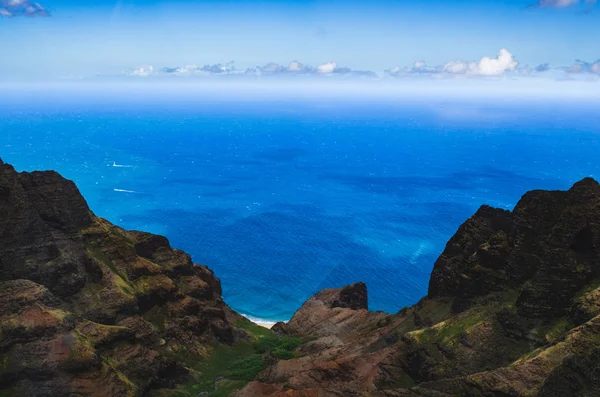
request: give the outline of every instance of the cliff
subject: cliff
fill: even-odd
[[[214,346],[229,345],[252,337],[235,325],[245,322],[222,301],[220,282],[208,268],[193,264],[189,255],[172,248],[164,237],[119,228],[93,214],[73,183],[52,172],[17,173],[11,166],[0,163],[0,396],[138,396],[153,390],[199,381],[202,376],[185,363],[209,359]]]
[[[0,161],[0,396],[189,396],[286,397],[507,396],[600,396],[600,185],[586,178],[567,191],[533,191],[525,194],[512,212],[483,206],[460,227],[434,265],[427,296],[415,305],[393,314],[368,311],[367,286],[363,283],[321,291],[302,306],[288,323],[277,323],[272,332],[256,326],[233,312],[222,300],[219,281],[207,267],[193,264],[188,255],[171,247],[164,237],[122,229],[93,214],[73,183],[52,172],[19,173]]]
[[[282,334],[314,338],[299,348],[299,357],[275,362],[258,375],[257,379],[238,393],[236,397],[279,396],[299,397],[310,396],[503,396],[599,396],[600,389],[600,184],[589,178],[576,183],[569,191],[533,191],[524,195],[512,212],[483,206],[458,229],[435,264],[431,277],[428,295],[417,304],[392,315],[368,312],[366,286],[360,283],[337,290],[326,290],[307,301],[287,324],[277,324],[275,329]]]

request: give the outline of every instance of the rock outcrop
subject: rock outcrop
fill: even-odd
[[[237,397],[284,396],[503,396],[598,396],[600,390],[600,184],[588,178],[577,183],[568,191],[533,191],[524,195],[512,212],[483,206],[460,227],[434,265],[427,296],[417,304],[394,315],[368,312],[366,306],[365,287],[360,283],[337,290],[325,290],[307,301],[288,323],[277,325],[276,330],[283,334],[314,338],[300,348],[301,357],[275,362],[238,393]]]
[[[74,184],[54,172],[17,173],[12,166],[0,163],[0,395],[21,396],[138,396],[154,389],[173,387],[176,383],[186,383],[193,375],[181,361],[182,356],[202,360],[214,344],[230,344],[246,335],[232,324],[240,318],[222,301],[220,282],[208,268],[193,263],[189,255],[171,247],[166,238],[145,233],[123,230],[94,215]]]
[[[569,191],[533,191],[524,195],[512,213],[484,206],[460,227],[458,232],[449,242],[434,267],[429,287],[429,297],[449,296],[462,299],[463,305],[475,298],[493,292],[522,286],[516,304],[520,313],[541,318],[558,317],[565,314],[570,308],[573,295],[600,274],[600,185],[590,177],[575,184]]]

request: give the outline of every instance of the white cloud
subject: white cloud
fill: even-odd
[[[600,74],[600,60],[592,63],[585,62],[578,59],[575,64],[565,69],[567,73],[572,74],[590,73],[595,74]]]
[[[449,77],[458,75],[473,76],[501,76],[509,72],[517,72],[520,74],[532,74],[533,68],[526,66],[518,67],[519,63],[507,49],[501,49],[496,57],[492,58],[486,56],[477,61],[454,60],[438,66],[429,66],[425,61],[421,60],[414,63],[412,67],[401,67],[397,66],[384,72],[388,75],[398,77],[414,75],[422,75],[437,78]]]
[[[421,60],[422,61],[416,61],[411,68],[397,66],[393,68],[384,71],[384,73],[393,76],[397,76],[415,74],[427,74],[431,75],[440,72],[442,69],[442,67],[432,67],[428,66],[426,62]]]
[[[415,61],[413,68],[418,69],[420,69],[426,67],[426,62],[424,61],[417,61],[416,63]]]
[[[30,0],[0,0],[0,17],[27,16],[27,17],[46,16],[50,16],[50,14],[40,3],[34,2]]]
[[[202,66],[193,65],[189,65],[178,67],[167,67],[160,70],[161,73],[169,74],[173,75],[190,76],[198,75],[199,76],[205,75],[222,74],[239,74],[244,72],[235,69],[234,62],[232,61],[225,64],[217,63],[219,64],[209,64]]]
[[[502,75],[506,72],[515,70],[518,65],[518,61],[516,61],[511,53],[505,49],[501,49],[496,58],[484,57],[477,62],[452,61],[444,65],[442,69],[443,72],[451,74],[465,74],[487,76],[497,76]]]
[[[261,72],[269,74],[276,73],[284,71],[284,68],[280,65],[276,63],[271,62],[260,68]]]
[[[500,75],[507,71],[513,70],[518,66],[518,62],[514,58],[512,54],[505,49],[501,49],[497,57],[495,58],[483,57],[479,62],[477,66],[477,73],[484,75]]]
[[[164,72],[178,74],[183,74],[183,75],[196,73],[195,72],[198,70],[198,66],[194,65],[185,65],[185,66],[173,68],[174,69],[163,69]]]
[[[391,75],[396,75],[403,71],[403,70],[400,66],[396,66],[392,68],[385,71],[387,73]]]
[[[566,71],[568,73],[581,73],[585,71],[585,68],[583,64],[578,64],[575,64],[567,68]]]
[[[153,66],[149,65],[145,66],[142,66],[134,69],[128,72],[126,72],[126,75],[130,76],[141,77],[146,77],[150,76],[154,74],[154,70]]]
[[[476,64],[473,62],[455,61],[451,61],[443,66],[442,71],[446,73],[455,74],[464,74],[469,73],[476,69]]]
[[[288,64],[287,70],[291,72],[300,72],[305,70],[305,68],[303,64],[297,61],[293,61]]]
[[[297,75],[330,75],[334,74],[338,76],[369,77],[376,77],[375,73],[371,71],[361,70],[355,70],[345,67],[338,67],[337,62],[328,62],[314,67],[306,65],[298,61],[292,61],[286,67],[276,63],[269,63],[257,69],[260,75],[278,75],[282,74]],[[255,70],[250,70],[245,74],[256,74]]]
[[[329,62],[324,64],[318,65],[316,69],[318,73],[324,74],[328,74],[333,72],[337,67],[337,64],[334,62]]]

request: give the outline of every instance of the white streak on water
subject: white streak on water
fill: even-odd
[[[123,168],[131,168],[134,166],[130,165],[126,165],[118,164],[115,162],[113,162],[112,167]]]

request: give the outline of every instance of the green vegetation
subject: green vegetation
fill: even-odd
[[[254,354],[250,356],[236,361],[230,364],[229,371],[229,379],[249,381],[253,380],[264,368],[265,366],[264,362],[260,355]]]
[[[566,317],[562,317],[557,319],[550,323],[532,330],[532,334],[540,339],[544,340],[549,343],[555,343],[561,340],[567,334],[569,330],[573,328],[573,324]]]
[[[134,244],[132,240],[126,236],[118,232],[116,229],[112,228],[110,230],[110,234],[126,242],[128,245],[133,246]]]
[[[535,349],[526,353],[517,359],[512,365],[521,364],[524,362],[537,356],[545,350],[545,347],[542,347]]]
[[[108,357],[102,357],[102,371],[111,375],[115,377],[121,381],[121,382],[129,387],[131,391],[138,389],[137,385],[132,382],[118,369],[119,363],[112,359]],[[131,393],[127,395],[134,394]]]
[[[234,369],[234,364],[241,364],[246,366],[240,370],[248,370],[252,363],[250,360],[255,360],[254,365],[260,360],[262,366],[257,373],[264,367],[262,360],[254,351],[250,343],[240,343],[233,346],[227,346],[223,345],[215,347],[207,359],[197,363],[194,369],[198,370],[202,375],[202,380],[197,385],[200,390],[208,390],[212,389],[213,383],[218,377],[230,378]]]
[[[413,335],[421,343],[430,343],[446,341],[456,338],[473,328],[487,319],[491,314],[477,310],[471,310],[456,316],[456,317],[435,325],[431,327],[409,333]]]
[[[8,353],[1,356],[0,357],[0,374],[5,373],[6,373],[10,370],[11,366],[10,364],[9,357]]]
[[[481,298],[476,301],[471,308],[459,314],[451,316],[447,316],[445,320],[436,323],[433,326],[408,333],[418,340],[421,343],[427,343],[450,342],[468,333],[483,323],[493,323],[495,315],[503,308],[513,311],[513,305],[518,296],[517,292],[513,290],[501,291]],[[444,314],[447,309],[443,303],[439,308]]]
[[[260,355],[255,352],[251,342],[242,342],[233,346],[221,345],[214,346],[209,356],[203,360],[199,360],[197,356],[192,354],[182,347],[170,354],[172,358],[183,363],[197,373],[199,377],[194,383],[187,386],[182,392],[184,396],[194,396],[203,391],[212,391],[214,386],[217,386],[217,391],[208,395],[212,397],[219,396],[226,396],[234,390],[242,387],[264,368],[264,363]],[[222,381],[215,382],[218,378],[226,378]],[[237,382],[225,382],[225,380],[234,380]]]
[[[70,354],[67,356],[66,360],[71,362],[84,363],[92,362],[96,356],[96,351],[92,344],[80,331],[75,331],[71,334],[69,334],[62,338],[72,338],[72,345]]]
[[[183,363],[194,371],[198,376],[197,380],[183,389],[179,389],[176,395],[181,396],[194,396],[203,391],[210,392],[207,397],[223,397],[228,396],[235,390],[243,388],[246,383],[254,379],[265,367],[264,357],[268,355],[281,360],[291,359],[298,356],[297,350],[299,346],[313,339],[284,336],[279,338],[271,330],[257,325],[248,320],[241,319],[235,325],[250,334],[253,340],[248,342],[241,342],[232,346],[222,345],[214,345],[209,355],[203,360],[199,360],[195,354],[191,354],[185,347],[180,346],[169,353],[173,359]],[[160,323],[161,316],[157,313],[148,313],[154,319],[150,321]]]
[[[242,388],[246,385],[247,381],[231,380],[223,380],[218,382],[216,386],[216,390],[214,392],[210,393],[208,397],[227,397],[231,395],[234,391]]]
[[[416,382],[407,374],[403,372],[402,373],[402,374],[391,383],[387,384],[384,384],[385,388],[392,389],[406,388],[407,389],[416,386]]]
[[[133,286],[126,275],[122,273],[118,270],[114,264],[100,249],[94,248],[88,248],[87,252],[89,256],[101,264],[103,264],[106,266],[126,284],[133,288]]]
[[[269,337],[274,336],[274,332],[266,328],[258,325],[246,319],[242,319],[236,322],[235,326],[247,332],[256,338]]]
[[[293,358],[297,356],[291,351],[286,350],[279,348],[278,348],[269,353],[272,355],[272,356],[280,360],[288,360]]]
[[[458,321],[450,321],[446,327],[445,325],[437,335],[437,340],[443,340],[452,339],[457,337],[467,332],[476,326],[484,321],[486,317],[484,313],[479,312],[475,312],[465,317],[458,319]]]
[[[16,390],[14,387],[10,387],[12,388],[4,389],[0,390],[0,397],[10,397],[16,395]]]
[[[277,359],[284,360],[293,359],[291,358],[297,357],[296,349],[303,344],[313,339],[285,336],[280,338],[273,336],[269,337],[263,337],[254,342],[253,347],[257,354],[268,354]]]
[[[167,311],[165,307],[161,306],[154,306],[143,314],[143,317],[155,326],[158,330],[164,331],[166,327],[166,323]]]
[[[594,279],[583,288],[575,295],[575,299],[577,299],[581,298],[599,288],[600,288],[600,278],[595,278],[597,279]]]
[[[391,315],[389,315],[385,317],[378,321],[375,327],[376,328],[381,328],[390,325],[392,322],[394,317]]]

